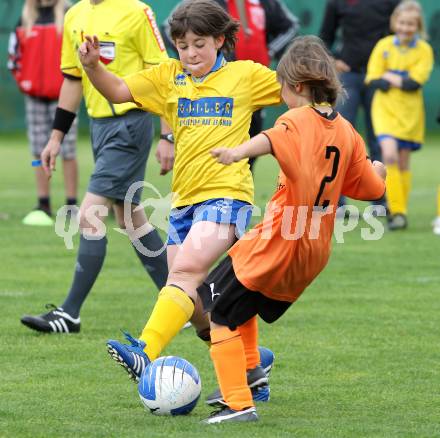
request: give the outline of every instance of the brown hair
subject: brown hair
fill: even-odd
[[[191,31],[195,34],[201,36],[211,36],[215,38],[224,35],[225,39],[222,50],[226,52],[233,51],[235,47],[236,37],[239,27],[239,22],[233,19],[222,7],[212,0],[185,0],[174,11],[169,21],[171,37],[175,42],[177,38],[183,38],[187,31]]]
[[[29,35],[30,32],[37,19],[38,15],[38,0],[25,0],[22,12],[22,21],[23,25],[26,30],[26,34]],[[66,0],[56,0],[53,7],[54,11],[54,19],[57,30],[60,34],[62,32],[64,17],[66,9],[70,6],[70,1]]]
[[[414,11],[418,13],[418,31],[420,36],[425,39],[428,37],[426,32],[422,8],[418,1],[412,0],[403,0],[396,6],[390,18],[390,26],[392,31],[395,32],[395,24],[398,16],[401,12],[406,11]]]
[[[327,102],[334,105],[343,91],[335,66],[334,60],[325,47],[321,39],[315,36],[302,36],[294,39],[292,44],[282,57],[277,68],[277,78],[282,83],[286,83],[292,90],[297,83],[301,83],[307,85],[310,89],[312,104]]]

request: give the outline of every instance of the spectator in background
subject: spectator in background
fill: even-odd
[[[403,0],[391,14],[391,29],[396,34],[382,39],[374,47],[368,63],[366,82],[375,92],[372,104],[372,119],[374,131],[380,144],[384,163],[387,167],[386,189],[390,214],[388,226],[391,231],[407,228],[407,209],[412,177],[410,169],[410,158],[411,152],[419,150],[424,140],[425,126],[425,117],[422,87],[429,79],[433,66],[433,50],[425,40],[426,36],[422,9],[419,3],[413,0]]]
[[[9,43],[9,60],[8,65],[20,90],[25,96],[26,119],[27,129],[31,152],[35,159],[39,159],[41,153],[49,139],[58,99],[63,79],[60,68],[62,33],[64,14],[68,7],[67,0],[26,0],[24,4],[21,17],[15,31],[11,33]],[[75,206],[77,199],[78,175],[76,156],[77,123],[75,121],[68,135],[64,138],[61,148],[63,163],[66,204]],[[25,225],[53,225],[50,198],[50,184],[41,167],[36,166],[35,171],[38,201],[36,209],[32,211],[22,220]]]
[[[394,9],[400,0],[328,0],[324,14],[320,32],[320,36],[334,55],[336,59],[336,67],[347,94],[346,98],[335,108],[356,127],[357,110],[362,106],[364,110],[365,120],[366,137],[371,160],[381,160],[381,152],[373,131],[371,119],[371,105],[374,91],[364,84],[368,60],[371,52],[377,41],[390,33],[389,24],[390,17]],[[345,199],[341,199],[340,204],[345,204]],[[340,41],[336,38],[340,31]],[[384,199],[380,203],[385,204]]]
[[[299,31],[299,20],[286,7],[281,0],[214,0],[221,6],[228,11],[231,16],[240,22],[240,27],[237,36],[237,43],[234,51],[226,56],[227,60],[251,60],[267,66],[274,60],[279,60],[285,50]],[[255,136],[263,130],[264,114],[264,108],[253,113],[249,133],[251,137]],[[169,18],[173,15],[174,9],[162,25],[166,43],[171,50],[176,50],[170,36]],[[249,162],[252,170],[256,158],[250,158]]]

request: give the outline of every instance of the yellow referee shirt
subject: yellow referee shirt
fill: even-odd
[[[390,135],[396,138],[417,143],[422,143],[424,139],[425,117],[422,87],[415,91],[406,91],[392,87],[387,92],[377,90],[373,98],[371,114],[375,135]],[[380,79],[383,74],[388,71],[399,74],[403,77],[412,79],[422,85],[428,80],[433,67],[433,52],[431,46],[424,40],[417,38],[408,45],[402,46],[397,38],[392,35],[380,40],[373,50],[368,63],[366,83],[376,79]]]
[[[226,62],[223,55],[219,55],[211,72],[200,81],[193,78],[182,67],[181,61],[173,60],[134,74],[124,78],[136,103],[144,109],[164,117],[173,130],[176,146],[172,186],[174,207],[196,204],[212,198],[231,198],[253,203],[253,182],[247,159],[228,166],[220,165],[210,154],[211,149],[218,146],[234,147],[249,139],[249,130],[252,113],[259,108],[280,103],[280,86],[276,80],[276,73],[262,65],[249,61]]]
[[[81,0],[67,11],[65,18],[62,50],[61,69],[63,73],[82,79],[83,92],[89,116],[97,118],[120,115],[137,106],[133,103],[112,104],[103,97],[93,86],[83,70],[77,54],[78,47],[84,39],[84,35],[97,35],[100,41],[100,47],[101,61],[108,70],[119,76],[124,76],[142,70],[148,65],[160,63],[168,58],[152,9],[143,2],[136,0],[105,0],[98,4],[91,4],[89,0]]]

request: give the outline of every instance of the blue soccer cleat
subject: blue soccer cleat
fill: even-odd
[[[252,396],[254,401],[258,401],[265,402],[269,401],[270,397],[269,375],[274,363],[275,355],[271,350],[260,346],[259,349],[261,365],[251,370],[247,370],[247,379],[249,387],[251,390]],[[225,405],[220,389],[217,389],[204,400],[209,406],[218,406],[220,407]]]
[[[267,348],[259,346],[258,348],[260,355],[260,361],[261,365],[265,372],[268,377],[269,377],[274,362],[275,356],[273,352]]]
[[[126,370],[132,380],[138,382],[143,371],[151,361],[143,350],[146,344],[142,341],[134,338],[128,333],[124,332],[125,337],[132,345],[124,344],[115,340],[109,340],[107,343],[107,349],[110,356]]]

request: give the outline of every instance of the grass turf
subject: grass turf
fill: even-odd
[[[362,241],[359,227],[344,235],[345,243],[335,243],[329,266],[281,320],[272,325],[260,324],[262,344],[276,352],[276,364],[271,377],[271,402],[257,406],[261,422],[242,425],[205,426],[198,423],[211,411],[201,402],[188,417],[164,418],[152,416],[142,408],[135,385],[130,382],[121,368],[108,358],[104,343],[109,337],[121,338],[120,328],[136,334],[142,329],[157,293],[152,283],[143,271],[126,237],[112,230],[115,224],[110,221],[107,258],[102,272],[82,311],[82,332],[75,336],[40,335],[25,328],[18,320],[23,313],[43,313],[43,304],[62,302],[70,284],[77,251],[67,249],[52,228],[25,227],[21,223],[22,217],[34,206],[35,198],[33,175],[25,137],[4,137],[0,138],[0,212],[0,300],[3,309],[0,324],[1,373],[0,386],[0,436],[13,437],[101,436],[202,437],[219,435],[250,437],[440,437],[438,388],[440,384],[439,267],[440,238],[431,233],[430,222],[435,214],[436,189],[438,184],[439,138],[431,138],[423,150],[413,156],[414,179],[409,212],[409,229],[404,232],[387,233],[379,241]],[[216,381],[207,350],[190,329],[180,334],[164,353],[181,355],[195,364],[201,373],[203,386],[202,398],[213,389]],[[275,187],[277,167],[272,158],[258,160],[256,171],[256,201],[263,207]],[[93,163],[88,141],[85,137],[80,143],[81,194],[85,189]],[[170,177],[158,177],[158,167],[151,155],[147,176],[163,195],[169,192]],[[63,203],[62,173],[59,169],[53,179],[53,203],[55,208]]]

